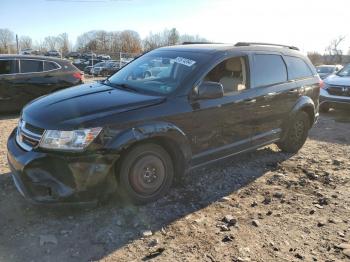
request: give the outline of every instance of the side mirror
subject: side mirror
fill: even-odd
[[[217,82],[205,81],[200,84],[200,85],[195,87],[194,90],[194,95],[195,99],[212,99],[219,98],[223,97],[224,93],[222,84]]]

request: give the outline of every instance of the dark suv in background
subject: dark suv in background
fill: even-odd
[[[23,55],[0,55],[0,113],[7,112],[13,112],[20,111],[25,104],[38,97],[65,88],[83,83],[83,76],[79,70],[68,61],[50,57],[46,57]]]
[[[238,43],[234,45],[222,44],[182,45],[157,49],[145,54],[131,62],[105,81],[63,90],[34,101],[23,109],[18,126],[11,134],[8,141],[8,160],[16,186],[23,196],[36,202],[44,203],[69,202],[87,202],[103,198],[116,190],[124,197],[138,204],[155,200],[167,193],[174,180],[186,174],[189,169],[273,143],[286,152],[296,153],[306,141],[309,130],[317,119],[321,81],[311,62],[294,47],[257,43]],[[150,72],[157,70],[162,73],[152,76],[135,74],[144,64]]]

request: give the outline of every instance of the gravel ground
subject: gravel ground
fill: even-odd
[[[6,161],[6,139],[17,122],[17,116],[0,117],[0,261],[188,261],[350,261],[350,194],[349,187],[350,159],[350,112],[333,111],[321,117],[319,122],[312,130],[304,148],[297,155],[283,154],[274,146],[265,147],[254,152],[234,157],[210,166],[192,171],[186,178],[184,184],[172,189],[168,196],[154,203],[139,207],[124,203],[116,196],[107,204],[93,209],[33,206],[25,201],[16,190],[12,183]]]

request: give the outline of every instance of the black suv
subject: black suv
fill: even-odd
[[[56,58],[24,55],[0,55],[0,113],[19,112],[26,103],[36,98],[53,92],[62,89],[83,83],[83,74],[74,66],[69,61]]]
[[[283,151],[296,153],[303,145],[309,130],[318,117],[318,105],[321,81],[310,61],[293,47],[271,45],[259,43],[239,43],[235,45],[220,44],[182,45],[157,49],[141,56],[104,81],[63,90],[34,101],[23,109],[18,126],[11,134],[8,141],[8,159],[14,181],[19,191],[27,198],[40,203],[65,202],[88,202],[101,199],[117,190],[124,197],[137,203],[145,203],[159,198],[167,192],[175,179],[180,178],[190,169],[246,151],[255,149],[275,142]],[[140,66],[157,72],[156,76],[135,75]]]

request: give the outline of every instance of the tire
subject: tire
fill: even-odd
[[[310,121],[309,116],[306,112],[300,111],[299,111],[294,118],[287,132],[286,136],[284,140],[277,143],[277,145],[282,151],[290,153],[296,153],[301,149],[305,142],[307,138],[309,129],[310,129],[311,125]]]
[[[132,148],[122,157],[119,169],[119,186],[118,190],[123,198],[127,201],[137,204],[143,204],[154,201],[160,198],[168,192],[174,180],[174,169],[172,159],[166,150],[160,146],[155,144],[142,144]]]
[[[319,109],[321,113],[328,113],[330,109],[330,106],[326,104],[321,104]]]

